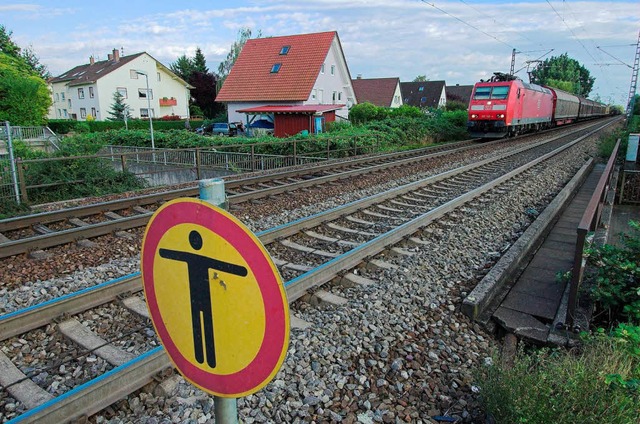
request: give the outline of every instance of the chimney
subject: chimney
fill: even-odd
[[[113,49],[113,61],[117,63],[120,59],[120,51],[117,49]]]
[[[112,61],[113,60],[113,56],[110,52],[108,55],[108,61]]]
[[[91,56],[90,57],[90,65],[94,65],[95,64],[95,60],[93,55]]]
[[[357,79],[362,79],[362,74],[357,74]]]

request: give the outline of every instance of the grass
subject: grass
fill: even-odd
[[[625,341],[600,335],[587,340],[581,351],[552,350],[547,348],[529,353],[520,348],[513,367],[509,369],[502,365],[494,365],[479,371],[478,379],[481,390],[481,397],[486,409],[498,423],[514,424],[519,423],[537,424],[550,423],[561,424],[616,423],[623,424],[640,423],[640,392],[611,382],[610,375],[618,375],[625,381],[640,377],[640,358],[619,345]]]

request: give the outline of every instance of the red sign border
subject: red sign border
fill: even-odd
[[[176,367],[188,381],[208,392],[221,397],[242,397],[260,390],[274,377],[284,360],[289,342],[289,317],[286,293],[278,272],[269,255],[258,238],[243,224],[229,213],[202,200],[189,198],[171,200],[161,206],[154,214],[148,223],[143,242],[141,256],[141,267],[144,290],[153,325],[169,357]],[[255,358],[244,368],[236,373],[225,375],[209,373],[197,367],[181,354],[171,338],[162,318],[155,291],[153,268],[160,240],[170,228],[183,223],[189,223],[203,226],[221,237],[238,251],[252,271],[260,290],[265,308],[265,331],[262,343]]]

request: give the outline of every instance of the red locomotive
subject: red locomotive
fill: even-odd
[[[580,120],[601,116],[607,113],[607,106],[560,90],[528,83],[509,75],[497,73],[487,82],[476,83],[470,101],[468,113],[468,127],[471,137],[478,138],[500,138],[543,129],[574,122]]]

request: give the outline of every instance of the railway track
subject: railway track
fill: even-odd
[[[127,236],[126,230],[143,227],[158,206],[164,202],[179,197],[193,197],[199,195],[196,187],[168,191],[24,216],[0,221],[0,259],[41,250],[69,243],[78,243],[83,246],[92,247],[91,239],[108,234]],[[511,149],[516,144],[512,141],[499,140],[482,144],[466,141],[422,149],[367,157],[262,175],[247,176],[225,181],[225,186],[232,211],[240,204],[324,184],[333,184],[337,181],[396,168],[403,168],[413,173],[420,166],[435,166],[438,160],[454,155],[477,154],[499,148]],[[521,142],[526,143],[527,137],[523,137]]]
[[[350,280],[352,284],[363,283],[348,270],[392,248],[393,254],[411,256],[413,251],[429,245],[430,241],[420,236],[420,229],[436,221],[442,226],[454,225],[461,218],[455,210],[479,208],[487,197],[512,180],[525,179],[547,160],[562,154],[579,142],[556,139],[541,145],[520,147],[499,156],[462,167],[257,234],[273,257],[283,277],[290,303],[306,295],[326,297],[320,286],[337,278]],[[30,410],[19,418],[25,422],[53,422],[94,413],[147,383],[159,372],[170,366],[161,348],[148,349],[156,343],[154,336],[147,339],[147,349],[132,358],[112,344],[116,337],[106,340],[96,337],[76,317],[68,318],[109,302],[115,302],[141,318],[141,328],[149,328],[143,301],[139,295],[141,284],[139,274],[117,280],[30,308],[0,317],[0,332],[3,340],[49,326],[78,344],[76,356],[86,357],[90,354],[108,364],[108,372],[53,399],[5,358],[0,358],[0,385]]]

